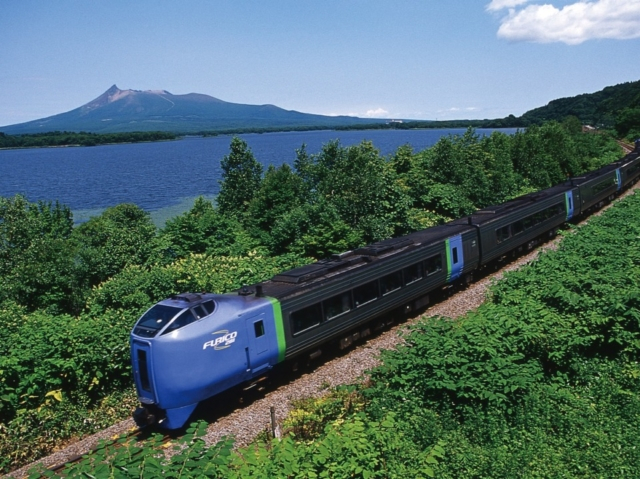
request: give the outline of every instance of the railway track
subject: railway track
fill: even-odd
[[[635,150],[635,146],[633,145],[619,140],[615,140],[618,144],[623,150],[625,154],[628,154]]]

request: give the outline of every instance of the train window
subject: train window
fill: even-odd
[[[511,225],[512,232],[514,236],[523,233],[525,228],[523,221],[517,221]]]
[[[452,260],[453,264],[457,264],[458,262],[458,249],[459,248],[456,247],[452,248]]]
[[[500,243],[510,238],[511,237],[509,225],[503,227],[496,230],[496,237],[497,243]]]
[[[191,310],[186,310],[173,320],[173,321],[166,329],[162,334],[164,335],[183,327],[191,323],[196,321],[197,319]]]
[[[607,189],[613,185],[611,184],[617,184],[616,183],[616,179],[614,178],[613,177],[614,183],[611,183],[611,179],[604,181],[603,181],[597,184],[592,187],[592,194],[597,194]]]
[[[326,321],[327,320],[334,318],[348,312],[352,309],[351,292],[349,291],[328,299],[323,302],[323,307]]]
[[[322,317],[322,308],[320,303],[318,303],[300,310],[292,312],[290,317],[291,319],[292,331],[294,335],[302,332],[320,324]]]
[[[201,306],[206,310],[207,314],[212,314],[215,308],[215,304],[213,300],[208,300],[208,301],[203,302]]]
[[[423,268],[423,263],[418,263],[408,267],[403,270],[404,276],[405,284],[408,285],[420,280],[424,277]]]
[[[136,335],[144,337],[153,337],[173,319],[182,309],[177,307],[156,304],[143,315],[135,326],[133,333]]]
[[[354,289],[353,292],[355,306],[358,307],[362,306],[378,298],[378,285],[377,280],[369,283],[362,285]]]
[[[202,306],[203,305],[198,305],[193,308],[193,312],[197,319],[199,320],[208,315],[208,314]]]
[[[402,287],[402,271],[398,271],[391,274],[385,276],[380,280],[381,288],[381,292],[383,296],[399,289]]]
[[[516,235],[541,223],[561,213],[564,213],[564,206],[559,203],[538,212],[512,224],[511,229],[513,235]],[[500,231],[508,227],[504,227],[496,231],[498,242],[508,238],[509,236],[501,238]]]
[[[263,336],[264,336],[265,332],[264,328],[264,324],[263,320],[259,320],[254,323],[254,327],[255,337],[257,338]]]
[[[437,255],[426,259],[425,263],[427,275],[428,276],[438,272],[442,270],[442,262],[441,255]]]

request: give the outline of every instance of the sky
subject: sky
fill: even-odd
[[[640,0],[179,0],[120,0],[98,1],[76,0],[3,0],[0,18],[0,125],[20,123],[72,110],[96,98],[114,84],[124,90],[166,90],[174,94],[202,93],[230,102],[249,104],[273,104],[286,109],[325,115],[353,115],[362,117],[435,120],[501,118],[511,114],[518,116],[555,99],[599,91],[607,86],[640,80]]]

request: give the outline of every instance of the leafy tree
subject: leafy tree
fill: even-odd
[[[398,175],[403,175],[409,172],[411,168],[413,161],[413,149],[408,143],[399,147],[391,158],[391,163],[394,169]]]
[[[270,230],[279,218],[301,205],[305,196],[303,180],[293,172],[289,164],[284,164],[277,168],[270,165],[258,190],[249,205],[246,222],[252,232],[253,236],[259,239],[262,244],[268,244],[270,240]]]
[[[487,167],[491,193],[489,202],[494,204],[501,203],[516,196],[521,192],[523,185],[522,178],[518,176],[514,170],[513,164],[511,160],[512,146],[512,137],[500,132],[493,132],[490,136],[484,137],[481,141],[482,148],[489,154],[489,160]]]
[[[150,218],[149,214],[134,204],[121,204],[114,207],[109,208],[99,216],[93,218],[76,228],[73,232],[73,237],[78,249],[78,259],[84,273],[85,278],[89,286],[94,286],[104,281],[129,265],[144,264],[151,255],[156,229]]]
[[[77,290],[76,273],[73,249],[68,241],[72,231],[73,219],[69,208],[58,203],[45,202],[29,203],[25,197],[17,195],[12,198],[0,198],[0,290],[0,301],[10,299],[33,310],[37,308],[68,311],[74,309],[74,294]]]
[[[464,135],[443,137],[430,149],[424,152],[421,163],[414,186],[422,190],[419,199],[422,206],[434,208],[440,213],[454,218],[470,213],[479,207],[489,204],[493,198],[494,192],[492,188],[491,175],[493,171],[493,157],[483,149],[478,136],[473,129],[469,128]],[[444,201],[437,200],[441,197]]]
[[[582,123],[579,118],[573,115],[569,115],[561,123],[564,129],[568,132],[573,135],[579,134],[582,130]]]
[[[303,257],[312,257],[318,259],[329,256],[330,254],[348,250],[363,244],[364,240],[360,232],[344,222],[334,205],[321,200],[317,203],[305,205],[294,209],[278,218],[271,231],[269,246],[274,253],[279,254],[290,252]]]
[[[621,138],[626,137],[631,131],[640,132],[640,106],[635,108],[626,108],[619,113],[616,119],[615,126],[616,131]]]
[[[408,228],[407,214],[410,202],[406,191],[401,184],[393,166],[386,162],[371,142],[364,141],[357,146],[341,147],[338,140],[325,145],[315,159],[311,191],[315,191],[317,197],[332,205],[344,223],[361,232],[364,241],[369,242],[379,240],[406,232]]]
[[[517,132],[513,137],[512,159],[515,171],[521,175],[536,189],[548,188],[563,181],[569,176],[577,174],[580,169],[579,161],[574,153],[573,138],[557,122],[550,122],[540,126],[531,126],[524,132]]]
[[[236,219],[224,216],[214,208],[213,204],[202,197],[197,197],[191,210],[168,221],[159,235],[158,243],[162,255],[169,261],[186,256],[191,253],[204,253],[216,255],[243,255],[256,248],[257,244],[249,236]]]
[[[248,208],[250,202],[259,189],[263,170],[262,166],[254,157],[246,142],[235,136],[231,141],[230,148],[230,154],[224,156],[221,162],[222,176],[217,202],[221,214],[241,218]]]

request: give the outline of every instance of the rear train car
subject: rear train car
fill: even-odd
[[[467,223],[478,229],[479,254],[478,265],[485,266],[494,261],[506,258],[510,255],[531,249],[539,242],[553,236],[559,227],[579,213],[577,206],[581,201],[581,194],[578,188],[567,184],[553,187],[545,190],[520,197],[502,204],[482,209],[463,219],[457,220],[453,224]]]

